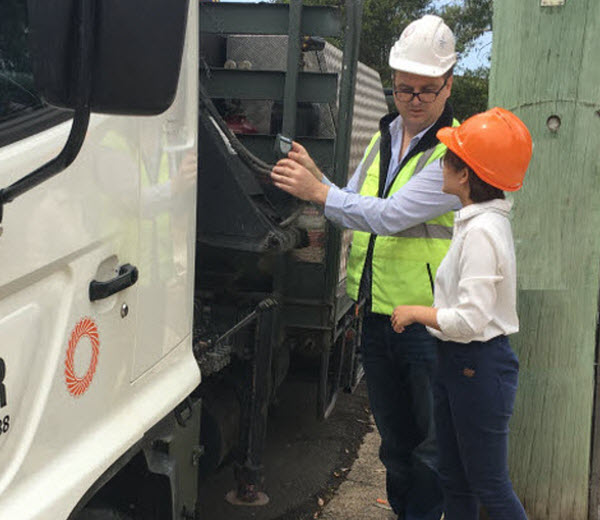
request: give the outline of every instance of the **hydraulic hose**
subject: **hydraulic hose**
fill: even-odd
[[[264,161],[253,154],[239,141],[223,119],[211,100],[203,86],[199,83],[199,101],[201,111],[204,108],[211,117],[228,141],[232,148],[238,155],[243,162],[253,171],[258,174],[269,182],[271,182],[270,174],[274,165],[269,164]]]

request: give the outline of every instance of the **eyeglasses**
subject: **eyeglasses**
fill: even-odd
[[[410,103],[416,97],[420,102],[425,103],[433,103],[444,88],[446,86],[448,78],[446,78],[442,86],[436,91],[429,91],[417,92],[410,90],[405,89],[399,90],[394,90],[394,96],[401,102]]]

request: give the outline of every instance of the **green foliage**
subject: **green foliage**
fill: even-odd
[[[492,28],[492,0],[462,0],[462,1],[445,6],[436,13],[443,18],[448,26],[453,30],[456,38],[456,48],[459,55],[468,52],[472,47],[476,39],[481,35]]]
[[[481,112],[487,110],[488,95],[489,69],[484,67],[474,70],[466,71],[460,75],[455,75],[451,94],[450,102],[454,110],[455,117],[461,122],[475,113]]]

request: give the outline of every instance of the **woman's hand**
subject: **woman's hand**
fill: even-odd
[[[391,316],[391,323],[393,328],[395,332],[399,333],[403,332],[406,326],[411,325],[415,321],[414,317],[412,313],[412,306],[405,306],[401,305],[396,307],[393,312]]]
[[[304,167],[320,182],[322,181],[323,175],[312,158],[310,156],[305,148],[297,142],[293,140],[292,146],[292,150],[288,153],[288,157],[299,164]]]
[[[276,164],[271,173],[271,177],[275,186],[303,200],[324,204],[330,187],[320,182],[306,167],[295,161],[290,159],[282,159]]]
[[[406,327],[414,323],[419,323],[425,326],[441,330],[437,321],[437,309],[433,307],[417,306],[408,306],[402,305],[395,308],[391,316],[391,323],[394,330],[399,333],[403,332]]]

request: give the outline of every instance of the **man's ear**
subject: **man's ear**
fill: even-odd
[[[452,74],[448,79],[446,85],[447,89],[448,87],[449,97],[451,94],[453,84],[453,80],[454,76]]]

